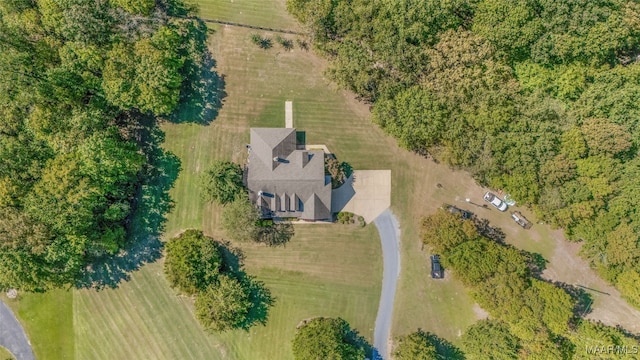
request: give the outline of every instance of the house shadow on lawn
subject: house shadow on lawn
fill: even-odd
[[[147,159],[147,164],[140,175],[142,179],[138,185],[135,198],[132,204],[132,214],[127,221],[126,226],[128,235],[127,242],[122,250],[116,255],[96,259],[88,266],[82,270],[76,284],[77,288],[94,288],[98,290],[105,288],[116,288],[121,282],[130,280],[130,273],[137,270],[145,264],[154,262],[162,256],[163,244],[160,240],[160,236],[164,230],[166,219],[166,214],[172,209],[174,204],[169,195],[169,191],[173,186],[182,167],[179,158],[171,152],[162,149],[160,145],[164,140],[164,133],[156,126],[147,125],[138,129],[137,139],[141,144]]]
[[[185,66],[185,80],[180,92],[180,100],[178,108],[166,119],[174,123],[195,123],[207,125],[217,117],[226,96],[224,75],[220,75],[215,71],[216,63],[207,47],[208,30],[205,23],[199,19],[192,19],[188,26],[188,37],[191,41],[186,47],[193,46],[200,57],[194,61],[189,60]]]
[[[332,189],[331,202],[331,212],[336,213],[341,212],[349,202],[355,195],[355,191],[353,185],[355,179],[352,173],[339,188]]]

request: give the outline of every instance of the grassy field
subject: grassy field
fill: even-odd
[[[1,299],[10,306],[23,326],[33,347],[34,353],[37,359],[75,359],[74,350],[73,297],[73,292],[65,290],[55,290],[42,294],[20,293],[18,299],[8,299],[3,293]]]
[[[15,357],[5,348],[1,346],[0,347],[0,360],[15,360]]]
[[[221,1],[213,0],[192,0],[191,2],[196,4],[199,11],[200,16],[206,19],[213,19],[269,28],[290,30],[295,31],[300,31],[300,25],[286,12],[286,0],[276,0],[270,1],[268,5],[263,1],[225,0]]]

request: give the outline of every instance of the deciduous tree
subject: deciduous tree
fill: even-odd
[[[260,218],[258,209],[250,202],[247,196],[238,196],[235,200],[225,206],[222,213],[222,225],[228,236],[235,241],[254,241],[258,238],[259,232],[258,224],[257,223]]]
[[[129,12],[133,14],[138,14],[147,16],[151,14],[152,10],[156,7],[156,0],[109,0],[114,5],[120,7]]]
[[[640,307],[640,288],[637,286],[640,282],[640,273],[638,270],[630,269],[620,274],[617,279],[617,284],[624,298],[626,298],[629,302],[637,307]]]
[[[434,214],[423,218],[421,229],[421,237],[423,242],[433,248],[436,253],[445,253],[452,250],[457,246],[465,242],[476,238],[478,235],[474,225],[471,221],[461,221],[460,218],[443,210],[439,210]]]
[[[419,330],[410,334],[399,337],[397,341],[397,345],[395,346],[393,355],[396,360],[434,360],[438,358],[435,345],[430,341],[429,334],[421,330]]]
[[[499,360],[518,359],[518,351],[520,347],[520,342],[518,338],[510,333],[508,326],[502,322],[497,320],[481,320],[467,329],[462,337],[462,348],[467,359],[472,360],[481,360],[488,359]]]
[[[164,267],[165,274],[171,286],[188,295],[194,295],[199,291],[203,291],[211,284],[215,283],[219,275],[219,272],[222,265],[222,258],[216,245],[212,239],[203,235],[201,231],[190,229],[167,242],[166,247],[166,255]]]
[[[246,288],[236,279],[227,275],[220,275],[216,282],[210,284],[202,291],[197,294],[195,304],[195,308],[196,316],[204,327],[206,329],[210,331],[224,331],[240,327],[247,319],[251,306],[249,295]]]
[[[328,318],[320,317],[309,320],[303,322],[296,333],[292,343],[294,358],[297,360],[322,360],[329,359],[342,360],[363,359],[365,356],[365,352],[362,346],[358,343],[357,334],[352,330],[347,322],[340,318]]]
[[[201,180],[204,199],[208,201],[214,201],[220,204],[226,204],[233,201],[245,192],[243,184],[243,173],[242,168],[238,164],[228,161],[215,161],[212,165],[203,175]]]

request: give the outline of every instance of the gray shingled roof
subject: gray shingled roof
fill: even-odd
[[[286,128],[252,128],[250,132],[251,140],[251,148],[249,156],[247,183],[252,201],[261,208],[264,217],[296,217],[307,220],[319,220],[331,218],[331,180],[324,175],[324,154],[322,150],[296,150],[296,129]]]

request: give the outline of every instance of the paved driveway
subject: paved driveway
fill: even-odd
[[[22,327],[12,312],[4,302],[0,301],[0,345],[6,348],[15,356],[17,360],[35,360],[34,355],[30,344]]]
[[[377,226],[381,241],[383,256],[383,279],[381,295],[374,333],[374,347],[377,352],[374,356],[374,360],[387,358],[389,360],[389,351],[388,346],[392,321],[393,308],[398,278],[400,273],[400,257],[399,246],[400,228],[397,220],[388,208],[374,220],[375,225]]]
[[[363,216],[367,223],[372,222],[390,206],[391,192],[391,170],[356,170],[348,180],[340,188],[332,190],[332,212],[346,211]]]

